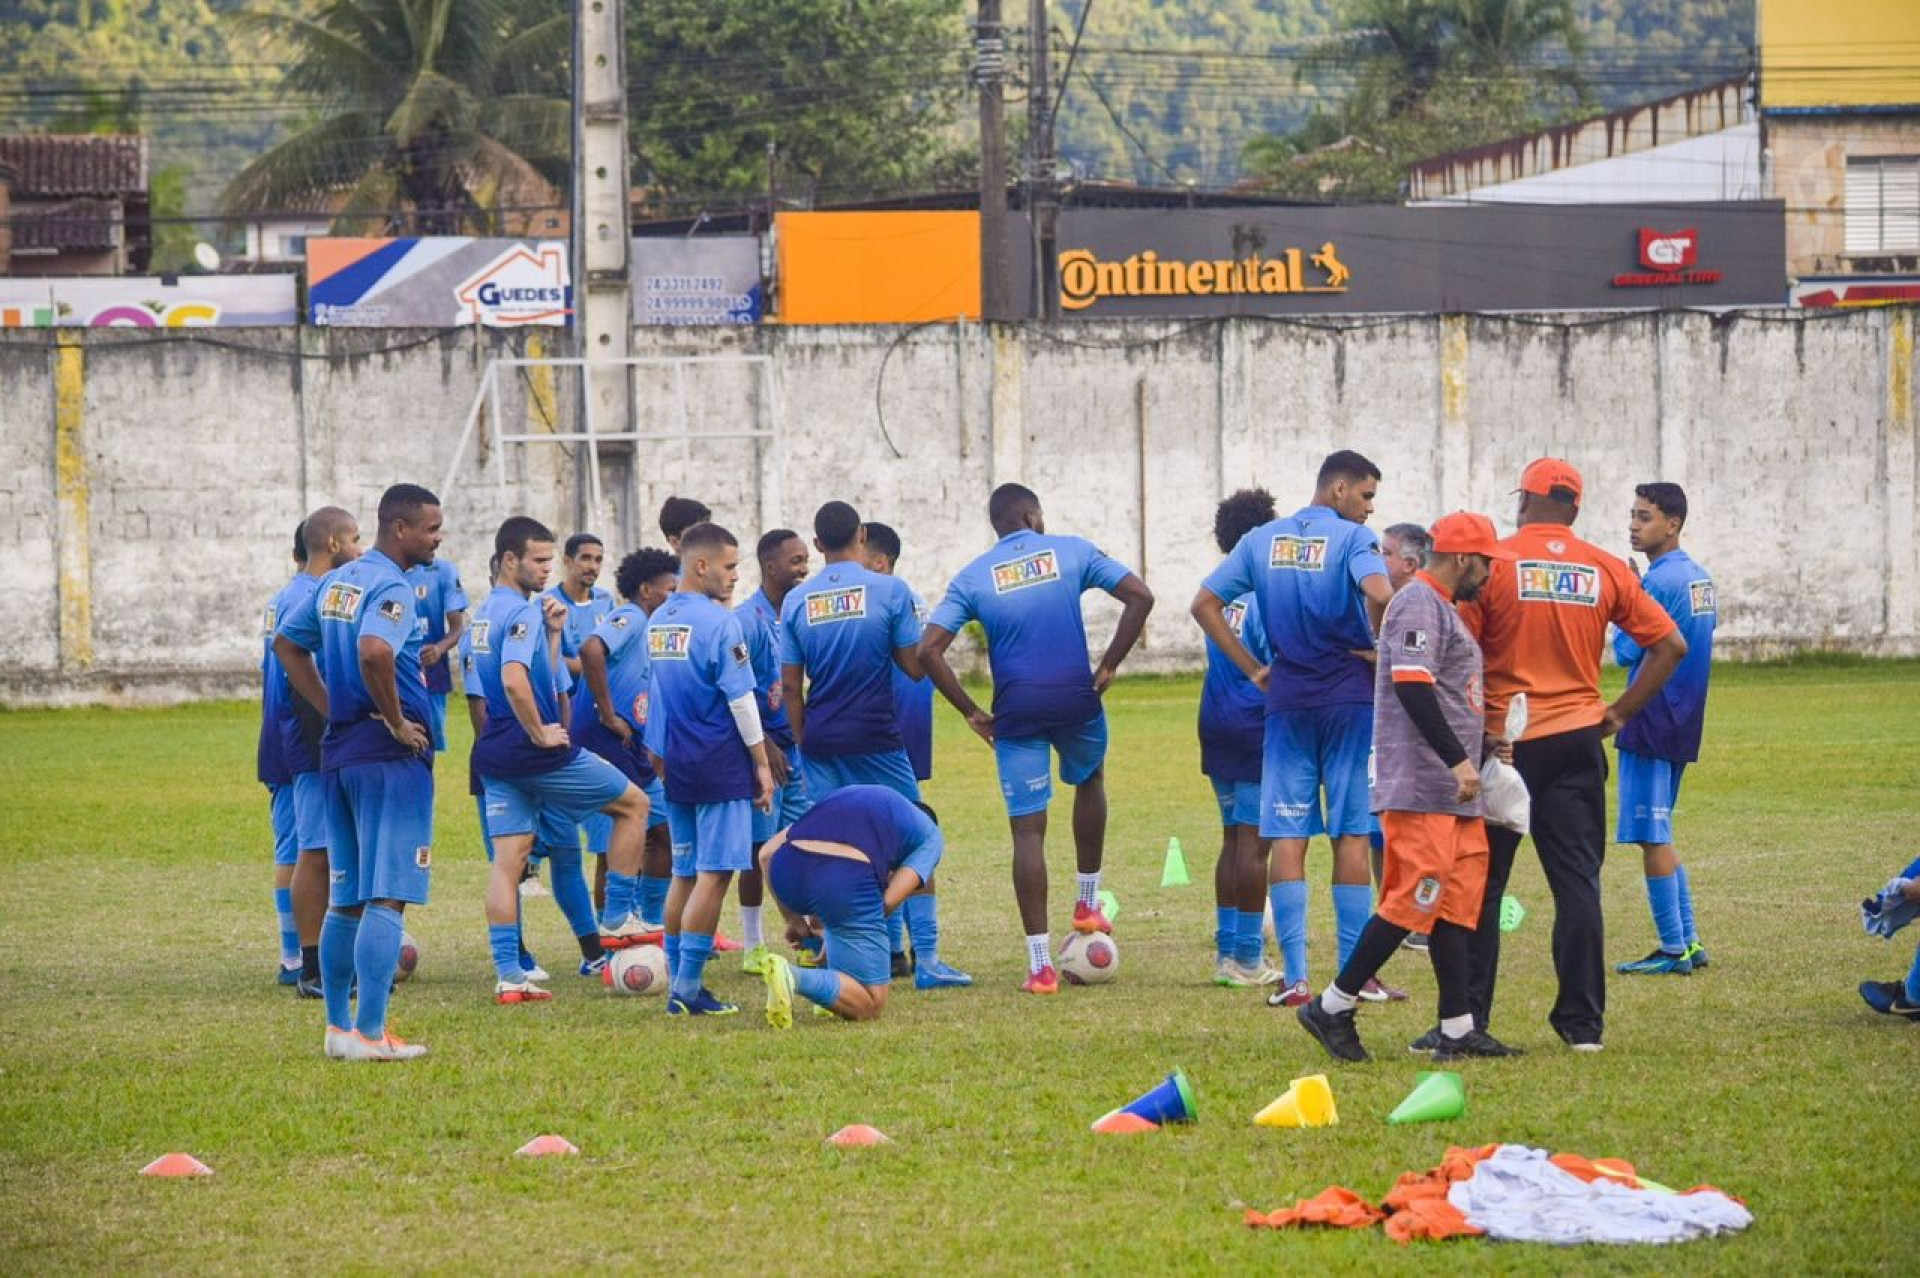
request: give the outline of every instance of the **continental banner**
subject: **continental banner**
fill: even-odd
[[[1684,205],[1413,207],[1385,206],[1062,212],[1057,225],[1054,283],[1059,314],[1071,318],[1639,309],[1665,307],[1777,306],[1786,304],[1784,209],[1778,201]],[[1031,244],[1022,219],[1013,250],[1015,281],[1035,315]]]

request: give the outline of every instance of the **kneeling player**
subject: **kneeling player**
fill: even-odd
[[[944,849],[941,836],[930,810],[881,785],[848,785],[817,801],[809,812],[770,839],[760,855],[766,884],[787,922],[790,942],[808,935],[807,915],[818,919],[824,932],[827,967],[795,969],[782,955],[769,954],[765,972],[768,1022],[777,1028],[791,1027],[794,992],[848,1020],[873,1020],[885,1009],[891,973],[886,918],[931,877]]]

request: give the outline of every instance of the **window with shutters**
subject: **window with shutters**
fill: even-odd
[[[1920,253],[1920,156],[1847,159],[1845,193],[1845,254],[1851,258]]]

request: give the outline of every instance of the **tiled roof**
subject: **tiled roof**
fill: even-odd
[[[105,196],[147,191],[149,182],[147,138],[129,135],[0,135],[0,161],[8,164],[18,173],[12,189],[15,200],[82,196]]]
[[[122,239],[121,206],[118,201],[84,199],[28,210],[13,210],[13,251],[52,250],[63,252],[96,252],[116,248]]]

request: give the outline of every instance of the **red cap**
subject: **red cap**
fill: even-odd
[[[1523,472],[1518,491],[1552,497],[1556,488],[1569,490],[1575,503],[1581,499],[1583,488],[1582,478],[1577,469],[1563,459],[1553,458],[1541,458],[1528,465]]]
[[[1500,546],[1493,522],[1485,515],[1459,510],[1441,518],[1430,528],[1431,548],[1435,553],[1471,553],[1499,560],[1515,560],[1515,552]]]

